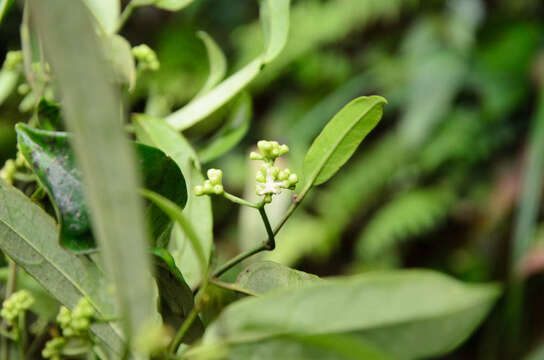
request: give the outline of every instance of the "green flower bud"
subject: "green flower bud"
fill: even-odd
[[[263,160],[263,159],[262,155],[256,152],[251,152],[249,156],[250,160]]]
[[[23,313],[29,309],[35,301],[32,295],[26,290],[21,290],[14,293],[2,303],[2,308],[0,311],[0,315],[9,325],[14,326],[18,317]]]
[[[11,159],[10,159],[5,162],[5,163],[2,169],[0,169],[0,178],[7,182],[9,184],[13,184],[14,176],[16,172],[17,167],[15,162]]]
[[[3,66],[4,69],[10,71],[14,71],[18,69],[22,64],[23,59],[21,51],[9,51],[6,56]]]
[[[138,64],[138,69],[144,71],[148,70],[152,71],[156,71],[160,68],[160,64],[157,57],[156,53],[146,44],[136,46],[132,49],[132,53]]]
[[[215,185],[213,188],[213,192],[217,195],[221,195],[224,191],[223,186],[221,185]]]
[[[194,191],[196,196],[200,196],[204,195],[204,190],[202,185],[198,185],[194,187]]]
[[[194,190],[197,196],[216,194],[214,195],[220,195],[224,193],[224,189],[222,184],[222,180],[223,174],[221,170],[217,169],[209,169],[207,172],[208,180],[205,180],[203,184],[195,186]]]
[[[215,169],[209,169],[207,173],[208,177],[208,178],[213,185],[220,185],[222,182],[222,178],[223,174],[221,170]]]
[[[66,339],[62,337],[58,337],[50,340],[46,343],[45,347],[42,351],[42,356],[46,359],[59,360],[61,359],[60,355],[62,350],[66,344]]]

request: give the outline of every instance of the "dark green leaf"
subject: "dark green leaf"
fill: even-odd
[[[320,280],[318,276],[300,271],[269,261],[265,261],[252,264],[242,271],[238,276],[237,283],[243,288],[258,294],[262,294],[273,290],[291,288],[299,288]]]
[[[453,349],[467,338],[487,314],[500,292],[495,285],[466,285],[441,274],[429,271],[401,271],[403,272],[378,273],[320,281],[301,288],[278,291],[258,297],[246,298],[231,305],[208,328],[204,337],[204,344],[218,344],[248,342],[284,335],[296,334],[300,335],[349,334],[365,338],[397,359],[415,359],[441,355]]]
[[[251,98],[248,93],[244,92],[233,103],[230,115],[228,120],[218,133],[211,139],[209,144],[199,152],[199,157],[202,162],[205,163],[209,162],[219,157],[237,145],[243,138],[249,129],[252,113],[252,107]]]
[[[42,98],[38,104],[38,112],[37,110],[38,120],[41,128],[45,130],[61,130],[63,127],[61,116],[60,108],[57,104]]]
[[[106,318],[115,317],[113,298],[108,293],[108,282],[96,265],[89,258],[74,255],[64,250],[57,245],[58,230],[54,221],[38,206],[32,202],[19,191],[0,180],[0,248],[23,269],[35,279],[64,305],[71,309],[77,304],[81,297],[88,297],[99,315]],[[113,323],[95,324],[92,329],[101,340],[119,354],[123,351],[123,337],[118,327]]]
[[[62,245],[74,251],[85,251],[91,249],[95,246],[87,204],[84,197],[81,171],[74,164],[74,158],[70,145],[70,138],[67,133],[38,130],[19,123],[16,127],[19,145],[22,153],[49,194],[56,208],[61,231],[59,240]],[[183,176],[175,163],[159,150],[139,143],[134,143],[139,159],[139,164],[144,177],[145,187],[161,194],[171,199],[181,206],[185,205],[187,198],[185,183]],[[156,206],[148,206],[147,214],[154,239],[159,237],[168,227],[169,219]]]
[[[369,97],[360,97],[350,102],[334,116],[314,141],[307,154],[304,161],[304,167],[305,187],[322,184],[332,177],[349,159],[366,136],[378,123],[381,119],[383,112],[383,105],[388,102],[382,97],[378,96],[373,96]]]
[[[178,329],[194,306],[193,294],[176,265],[174,260],[167,250],[156,248],[152,250],[154,256],[155,270],[155,276],[159,293],[159,311],[163,319],[164,323],[172,327],[172,329]],[[201,336],[204,329],[200,319],[197,318],[184,341],[190,342]]]

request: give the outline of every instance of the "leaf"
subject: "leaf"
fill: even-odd
[[[87,202],[84,197],[84,190],[81,171],[75,166],[73,154],[69,143],[71,139],[67,133],[47,131],[34,129],[24,124],[16,124],[19,147],[23,155],[49,194],[56,208],[57,216],[60,226],[60,235],[59,242],[64,246],[74,251],[86,251],[95,248]],[[182,206],[186,203],[187,195],[183,176],[175,163],[159,150],[142,144],[133,143],[139,158],[139,165],[143,175],[145,187],[166,196]],[[153,206],[149,206],[146,211],[153,238],[158,238],[166,229],[170,221],[159,209]]]
[[[165,10],[174,11],[178,11],[185,7],[189,5],[194,1],[192,0],[159,0],[154,3],[154,6],[158,7]]]
[[[154,203],[182,228],[197,255],[203,276],[203,278],[207,271],[207,260],[199,238],[192,225],[184,216],[181,209],[176,204],[156,193],[146,190],[142,190],[141,194]]]
[[[119,83],[128,85],[129,90],[133,88],[136,81],[136,68],[131,46],[127,40],[119,35],[113,34],[114,35],[104,36],[103,39],[104,52],[108,61],[111,65],[115,79]]]
[[[322,184],[331,178],[351,156],[365,137],[378,123],[381,119],[383,112],[383,105],[388,102],[383,98],[378,96],[373,96],[369,97],[360,97],[354,100],[349,103],[333,117],[314,141],[305,157],[303,165],[306,187]]]
[[[120,15],[120,0],[84,0],[84,2],[88,7],[91,11],[94,17],[101,26],[104,31],[109,34],[114,34],[116,31],[118,19]]]
[[[4,103],[7,98],[12,94],[16,87],[19,77],[18,71],[2,69],[0,72],[0,105]]]
[[[138,114],[133,118],[137,135],[140,140],[144,139],[149,143],[159,148],[171,157],[181,169],[188,184],[188,202],[182,214],[190,221],[199,237],[206,261],[209,264],[213,243],[212,222],[212,211],[210,198],[206,196],[197,197],[192,189],[194,185],[203,183],[204,179],[201,173],[196,154],[185,138],[174,130],[162,120],[145,115]],[[197,254],[179,226],[174,226],[169,249],[178,264],[183,264],[181,270],[189,286],[194,286],[201,281],[201,272]]]
[[[142,199],[136,194],[140,184],[134,152],[127,140],[123,130],[122,104],[120,90],[111,80],[110,68],[105,64],[103,50],[88,10],[80,1],[67,0],[39,1],[28,2],[32,22],[40,36],[41,43],[61,97],[67,129],[73,133],[75,158],[82,171],[85,184],[85,197],[88,201],[94,230],[109,277],[114,283],[117,303],[127,339],[137,336],[155,315],[153,283],[149,276],[151,268]]]
[[[257,294],[263,294],[273,290],[291,288],[300,288],[321,279],[318,276],[300,271],[269,261],[263,261],[249,265],[238,275],[237,282],[241,287]]]
[[[203,345],[245,343],[291,334],[304,335],[348,334],[368,340],[397,359],[411,359],[438,356],[452,350],[467,338],[488,313],[499,294],[499,289],[493,285],[466,285],[441,274],[430,271],[415,270],[409,271],[370,274],[315,282],[305,287],[275,292],[255,298],[246,298],[227,307],[217,320],[209,326],[204,336]]]
[[[162,315],[163,321],[174,329],[178,329],[194,306],[193,294],[176,265],[174,260],[166,249],[153,248],[152,252],[154,256],[155,270],[155,276],[159,293],[159,311]],[[204,330],[201,320],[197,318],[185,338],[185,342],[190,342],[201,336]]]
[[[60,107],[56,103],[49,101],[45,98],[42,98],[38,104],[37,114],[39,123],[41,129],[48,130],[57,130],[62,129],[63,126],[60,111]]]
[[[287,41],[287,29],[289,22],[289,6],[290,0],[263,0],[259,3],[268,9],[262,11],[261,18],[263,25],[267,30],[265,34],[266,40],[266,44],[271,47],[240,70],[229,77],[210,91],[204,96],[198,98],[192,101],[187,105],[171,114],[165,119],[169,124],[177,130],[184,130],[204,119],[229,101],[255,78],[266,64],[272,61],[278,55],[285,45]],[[269,16],[274,16],[276,19],[270,19]]]
[[[199,31],[197,35],[203,42],[206,48],[207,53],[209,61],[209,74],[208,78],[206,82],[202,88],[196,96],[197,97],[201,96],[205,94],[221,81],[224,77],[226,73],[227,68],[227,64],[225,56],[221,49],[211,37],[207,33],[203,31]]]
[[[243,138],[249,130],[252,113],[252,107],[251,98],[247,92],[244,92],[234,101],[228,121],[224,125],[215,136],[211,139],[209,144],[199,152],[199,157],[202,162],[205,163],[209,162],[221,156],[237,145]]]
[[[92,261],[86,257],[73,255],[59,247],[56,242],[58,232],[55,222],[38,206],[32,202],[16,189],[0,180],[0,248],[14,261],[53,295],[64,305],[71,309],[77,304],[81,297],[88,297],[99,315],[105,318],[115,317],[114,306],[111,295],[107,292],[108,284],[104,276]],[[120,355],[123,350],[123,337],[118,327],[112,322],[93,325],[92,330],[103,342]]]

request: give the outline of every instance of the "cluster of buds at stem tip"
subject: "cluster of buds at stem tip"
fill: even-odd
[[[204,181],[202,185],[195,186],[194,191],[197,196],[208,195],[221,195],[225,192],[222,184],[222,180],[223,174],[221,170],[215,169],[209,169],[207,172],[208,180]]]
[[[23,61],[22,52],[20,51],[9,51],[7,54],[3,64],[3,69],[7,70],[8,71],[14,71],[18,70],[21,66]]]
[[[8,325],[13,326],[17,326],[17,320],[19,317],[21,315],[29,309],[35,301],[33,297],[27,290],[21,290],[14,293],[10,296],[3,302],[1,311],[0,312],[1,317],[5,320]]]
[[[148,70],[152,71],[156,71],[160,68],[160,64],[156,54],[148,45],[144,44],[133,47],[132,51],[133,57],[137,60],[138,64],[138,70],[144,71]]]
[[[61,308],[57,317],[57,321],[62,329],[63,336],[68,337],[76,337],[84,336],[87,332],[94,318],[95,310],[87,298],[81,298],[71,313],[66,307],[61,307]]]
[[[261,153],[253,152],[250,153],[250,160],[260,160],[264,161],[264,165],[257,171],[256,176],[257,185],[256,190],[257,195],[264,196],[264,202],[269,203],[272,201],[272,196],[280,193],[284,189],[293,190],[298,182],[298,177],[288,169],[281,170],[274,165],[276,158],[280,157],[286,154],[289,150],[288,145],[281,145],[277,142],[260,140],[257,145]]]

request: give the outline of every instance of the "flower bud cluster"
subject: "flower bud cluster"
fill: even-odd
[[[17,326],[17,320],[19,316],[30,308],[35,301],[32,295],[28,291],[24,290],[21,290],[14,293],[3,302],[1,311],[0,312],[1,317],[5,320],[8,325],[13,326]]]
[[[3,64],[3,68],[8,71],[16,71],[22,64],[23,59],[21,51],[9,51],[6,56],[5,60]]]
[[[66,339],[62,337],[58,337],[52,339],[46,343],[45,347],[42,351],[42,357],[46,359],[59,360],[61,360],[61,352],[64,347],[66,344]]]
[[[156,54],[148,45],[144,44],[133,47],[132,51],[133,55],[138,62],[138,69],[142,71],[150,70],[151,71],[156,71],[160,68],[160,64]]]
[[[261,153],[252,152],[250,155],[250,160],[261,160],[266,163],[257,171],[256,176],[257,185],[256,190],[257,195],[264,196],[264,202],[271,203],[273,195],[281,193],[282,189],[286,189],[293,190],[298,182],[298,177],[288,169],[281,170],[273,164],[277,158],[286,154],[290,149],[285,145],[281,145],[274,141],[268,141],[260,140],[257,145]]]
[[[289,152],[288,146],[284,144],[282,145],[275,141],[268,141],[262,140],[257,143],[257,147],[258,147],[261,153],[253,152],[250,153],[250,160],[262,160],[269,163],[274,163],[275,159],[284,155]]]
[[[204,185],[199,185],[195,186],[194,191],[197,196],[216,194],[214,195],[220,195],[224,193],[224,189],[222,184],[222,180],[223,174],[221,170],[215,169],[209,169],[207,173],[208,179],[202,184]]]
[[[68,337],[84,336],[89,329],[95,314],[95,311],[91,304],[87,298],[81,298],[81,299],[71,313],[66,307],[61,307],[61,308],[57,317],[57,321],[62,329],[63,336]]]

